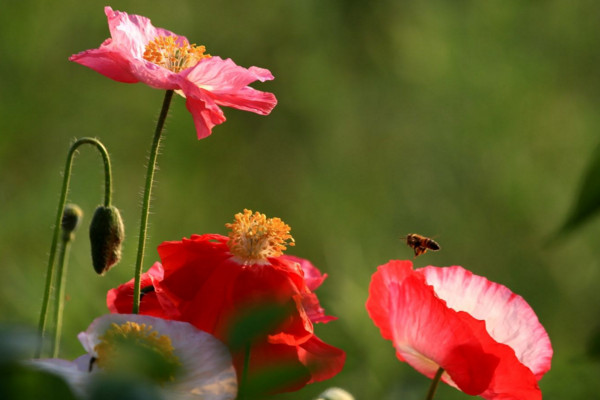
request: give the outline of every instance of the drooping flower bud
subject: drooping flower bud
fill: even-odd
[[[113,206],[99,206],[95,212],[90,227],[90,237],[93,265],[96,272],[101,275],[108,271],[114,265],[119,262],[121,255],[121,244],[124,238],[124,226],[118,209]]]
[[[74,233],[78,227],[83,217],[83,213],[80,207],[74,204],[67,204],[64,209],[62,218],[61,222],[62,236],[62,240],[66,242],[72,241],[74,238]]]

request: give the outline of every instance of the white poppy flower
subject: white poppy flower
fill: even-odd
[[[149,377],[160,384],[157,386],[165,398],[180,400],[234,400],[237,394],[237,380],[230,353],[224,344],[208,333],[198,330],[189,323],[133,314],[108,314],[95,319],[85,332],[81,332],[78,337],[87,353],[72,362],[60,359],[42,359],[30,360],[28,364],[60,375],[70,384],[76,393],[84,396],[95,375],[113,372],[120,375],[127,374],[130,367],[135,372],[147,369],[154,373]],[[135,365],[131,367],[130,359],[147,360],[159,360],[159,369],[146,365]]]

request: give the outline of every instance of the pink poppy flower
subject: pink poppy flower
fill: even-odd
[[[440,367],[445,369],[441,380],[470,395],[478,395],[486,399],[542,399],[538,381],[549,370],[553,351],[547,334],[534,312],[523,298],[513,293],[506,287],[473,274],[459,266],[441,268],[430,266],[413,271],[411,261],[398,261],[394,260],[378,268],[371,281],[366,307],[372,319],[384,338],[392,341],[396,350],[397,357],[428,377],[432,378]]]
[[[225,116],[219,106],[227,106],[264,115],[268,115],[278,102],[272,93],[258,91],[247,85],[258,80],[262,82],[275,79],[269,70],[256,67],[245,68],[238,66],[231,60],[205,54],[205,47],[192,44],[184,37],[164,29],[154,27],[148,18],[117,11],[113,11],[111,7],[104,7],[112,37],[105,40],[99,48],[87,50],[71,56],[70,60],[86,66],[116,81],[128,83],[142,82],[156,89],[175,90],[186,99],[186,106],[193,116],[199,139],[209,136],[213,127],[225,121]]]

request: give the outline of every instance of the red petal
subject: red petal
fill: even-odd
[[[283,255],[279,258],[284,259],[289,261],[298,263],[303,271],[305,283],[308,288],[312,291],[315,291],[323,282],[327,278],[327,274],[321,274],[320,270],[315,267],[310,261],[302,258],[290,255]]]
[[[475,275],[459,266],[443,268],[428,267],[415,271],[423,274],[428,284],[433,286],[436,294],[447,302],[448,306],[457,311],[465,311],[477,319],[485,321],[488,333],[498,342],[503,343],[511,347],[520,361],[531,369],[538,380],[550,369],[553,350],[548,335],[533,310],[522,297],[513,293],[506,287],[480,276]]]
[[[466,393],[474,395],[478,394],[490,399],[510,398],[517,394],[524,395],[526,399],[535,399],[541,396],[535,377],[527,367],[518,361],[513,350],[508,346],[497,342],[485,331],[485,323],[474,318],[466,312],[458,312],[447,307],[446,303],[438,297],[431,286],[427,285],[422,274],[411,271],[411,262],[392,261],[387,264],[379,267],[372,280],[367,308],[372,319],[380,329],[383,337],[392,340],[396,348],[399,359],[407,362],[416,369],[429,377],[433,376],[438,368],[442,367],[446,371],[442,379],[451,385],[455,385]]]
[[[107,305],[111,313],[116,313],[127,314],[132,313],[134,288],[134,279],[131,280],[114,289],[110,289],[107,294]],[[167,319],[171,319],[176,315],[176,311],[167,299],[162,297],[156,290],[144,294],[140,303],[140,314],[159,317]],[[161,263],[155,263],[147,272],[142,274],[141,279],[141,288],[154,287],[163,277],[163,271]]]
[[[311,323],[303,309],[297,296],[306,290],[303,278],[296,264],[282,259],[269,260],[270,264],[242,265],[234,260],[226,244],[228,238],[218,235],[196,235],[178,242],[166,242],[160,245],[158,250],[165,270],[165,277],[159,286],[178,305],[182,319],[188,321],[200,329],[216,335],[223,340],[227,339],[231,326],[241,314],[262,304],[285,305],[292,301],[292,312],[283,324],[271,333],[273,340],[288,344],[297,344],[305,341],[313,332]]]
[[[344,351],[325,343],[313,334],[312,338],[298,347],[298,352],[299,358],[303,364],[307,366],[311,373],[312,377],[309,383],[317,382],[332,378],[342,370],[345,363],[346,355]]]

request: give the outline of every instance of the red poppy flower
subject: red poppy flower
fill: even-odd
[[[186,99],[186,106],[193,117],[199,139],[209,136],[213,127],[225,121],[225,117],[219,106],[231,107],[264,115],[268,115],[278,102],[272,93],[258,91],[248,86],[251,82],[275,79],[269,70],[256,67],[245,68],[238,66],[230,59],[223,59],[205,54],[205,47],[192,44],[184,37],[164,29],[154,27],[148,18],[117,11],[113,11],[111,7],[105,7],[111,38],[105,40],[99,48],[87,50],[71,56],[70,60],[86,66],[116,81],[127,83],[142,82],[156,89],[175,90]]]
[[[486,399],[541,399],[541,393],[537,383],[550,368],[552,349],[549,338],[534,312],[522,297],[514,294],[506,287],[476,275],[458,266],[444,268],[430,267],[413,270],[411,261],[391,261],[379,267],[372,278],[366,307],[372,319],[384,338],[393,341],[398,359],[407,363],[431,379],[439,368],[445,369],[441,380],[471,395],[478,395]]]
[[[248,375],[249,381],[270,371],[293,370],[293,376],[287,376],[282,386],[271,380],[268,392],[297,390],[306,384],[327,379],[335,375],[342,369],[345,359],[345,352],[323,342],[314,335],[313,322],[329,322],[335,318],[326,315],[312,289],[316,289],[326,277],[307,260],[281,254],[287,245],[294,244],[287,225],[277,218],[267,219],[264,215],[246,210],[236,216],[236,222],[227,226],[231,229],[230,238],[215,234],[195,235],[182,241],[164,242],[158,249],[164,271],[164,278],[149,282],[155,289],[154,295],[145,294],[141,302],[141,310],[162,313],[163,317],[186,321],[200,329],[215,335],[229,345],[234,355],[234,362],[240,376],[246,357],[244,349],[237,348],[232,337],[241,320],[253,312],[275,308],[286,311],[270,328],[252,339]],[[108,299],[110,311],[127,312],[131,309],[133,288],[132,283],[123,285],[109,293]],[[151,304],[144,307],[146,300]]]

